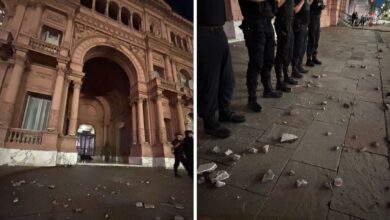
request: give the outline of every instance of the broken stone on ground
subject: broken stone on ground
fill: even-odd
[[[291,176],[295,175],[295,171],[294,170],[290,170],[288,174],[290,176]]]
[[[336,177],[333,181],[333,185],[337,187],[341,187],[343,185],[343,181],[341,177]]]
[[[303,186],[305,186],[309,183],[304,179],[297,179],[296,183],[296,187],[299,188]]]
[[[214,146],[211,150],[212,152],[217,154],[221,153],[221,149],[217,146]]]
[[[231,157],[233,161],[237,161],[241,159],[241,156],[238,154],[232,154],[231,156],[230,154],[230,159]]]
[[[275,176],[274,172],[270,169],[263,175],[262,181],[263,183],[267,182],[271,182],[275,177]]]
[[[228,172],[224,170],[218,170],[220,171],[215,171],[210,174],[209,177],[212,183],[219,182],[217,181],[222,181],[228,179],[230,176]]]
[[[19,198],[17,197],[13,199],[13,203],[18,203],[19,202]]]
[[[326,132],[325,135],[327,136],[331,136],[332,134],[332,132]]]
[[[264,145],[262,148],[262,152],[264,153],[268,153],[269,151],[269,145]]]
[[[136,207],[140,208],[143,207],[143,202],[136,202]]]
[[[248,148],[248,152],[253,154],[257,154],[258,153],[258,149],[256,148],[250,147],[252,148]]]
[[[293,134],[285,133],[283,133],[280,141],[282,143],[291,143],[297,140],[298,138],[299,137]]]
[[[199,175],[207,172],[211,172],[215,170],[217,168],[217,164],[213,162],[210,163],[202,164],[198,167],[198,169],[197,174]]]
[[[225,182],[221,181],[217,181],[215,184],[215,185],[217,188],[221,188],[225,186],[227,184]]]
[[[228,149],[223,153],[227,156],[228,156],[234,153],[233,152],[233,151],[229,149]]]
[[[155,207],[155,205],[153,204],[146,204],[145,202],[144,207],[146,209],[154,209]]]

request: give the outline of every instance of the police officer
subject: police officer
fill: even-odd
[[[264,87],[263,98],[278,98],[282,97],[282,93],[279,91],[274,91],[271,84],[271,71],[274,64],[274,51],[275,47],[274,30],[271,21],[275,14],[277,7],[275,0],[239,0],[240,9],[244,18],[240,27],[243,30],[245,41],[249,56],[249,60],[247,72],[248,105],[249,109],[255,112],[260,112],[262,109],[261,105],[257,102],[256,92],[258,83],[258,75],[261,74],[261,81]]]
[[[230,52],[228,42],[223,27],[226,19],[225,12],[225,5],[224,0],[198,0],[198,90],[198,114],[203,119],[204,125],[204,133],[221,138],[225,138],[230,136],[230,130],[221,126],[214,116],[218,108],[219,112],[219,122],[225,122],[241,123],[245,121],[245,117],[232,112],[230,108],[230,102],[233,94],[234,82],[234,77]]]
[[[183,135],[178,133],[177,135],[176,133],[176,140],[175,138],[172,142],[172,151],[175,157],[174,168],[174,176],[177,177],[181,177],[178,173],[178,168],[181,162],[183,166],[184,166],[188,173],[188,164],[186,158],[184,154]]]
[[[321,65],[321,63],[317,58],[317,52],[320,35],[320,25],[321,13],[324,8],[325,10],[325,5],[323,4],[323,0],[313,0],[312,4],[310,6],[310,21],[308,27],[308,35],[307,56],[307,60],[306,65],[308,66]]]
[[[302,78],[301,73],[307,73],[308,71],[303,68],[302,65],[303,58],[306,50],[307,40],[307,30],[309,21],[310,11],[310,6],[308,0],[295,0],[295,9],[294,7],[295,15],[293,24],[294,38],[294,45],[292,63],[292,76],[295,78]]]
[[[286,84],[294,85],[298,82],[288,76],[288,67],[291,61],[293,49],[293,34],[292,25],[294,13],[294,0],[279,0],[278,4],[278,8],[274,25],[277,35],[277,51],[275,59],[275,69],[277,81],[276,89],[285,92],[289,92],[292,90]],[[284,81],[282,78],[282,69],[283,71]]]

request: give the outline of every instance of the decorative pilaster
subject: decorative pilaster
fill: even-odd
[[[165,126],[163,110],[162,101],[162,96],[160,93],[156,98],[157,115],[158,119],[158,125],[159,135],[159,139],[161,143],[166,143],[167,141],[166,127]]]
[[[73,92],[72,101],[71,112],[69,128],[68,134],[72,136],[75,136],[76,134],[76,129],[78,116],[79,102],[80,97],[81,81],[82,80],[78,81],[73,80]]]
[[[48,130],[58,131],[58,127],[59,123],[58,123],[62,96],[63,92],[64,79],[66,64],[64,63],[59,63],[57,69],[57,75],[55,83],[54,91],[52,97],[52,102],[50,116],[49,121]]]
[[[183,116],[182,102],[181,97],[178,96],[177,98],[176,107],[178,119],[179,126],[178,124],[179,130],[179,132],[184,135],[185,129],[184,114]]]
[[[132,141],[134,145],[137,144],[137,108],[136,103],[133,103],[131,107],[132,109],[131,108],[132,116]]]
[[[175,61],[172,60],[172,71],[173,79],[175,83],[178,83],[177,70],[176,64]]]
[[[38,32],[43,10],[43,3],[42,3],[39,1],[38,1],[35,6],[34,20],[33,18],[34,23],[33,23],[31,31],[34,36],[37,37],[38,37],[39,33]]]
[[[143,103],[144,99],[142,98],[140,98],[137,103],[138,122],[138,138],[139,144],[144,144],[145,142],[145,131],[144,120],[143,107]]]
[[[172,80],[172,68],[170,59],[168,55],[166,55],[164,56],[165,64],[165,69],[166,75],[166,79],[171,82]]]

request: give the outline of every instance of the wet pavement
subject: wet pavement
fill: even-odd
[[[49,220],[84,219],[88,220],[109,219],[119,220],[124,219],[149,219],[156,220],[173,219],[177,214],[188,219],[192,219],[193,213],[193,188],[192,179],[187,176],[184,171],[180,170],[182,177],[178,178],[173,177],[173,171],[157,168],[96,167],[88,166],[56,167],[49,168],[17,167],[0,166],[0,220]],[[135,206],[140,201],[140,207]]]
[[[380,32],[339,27],[322,28],[319,53],[318,57],[324,64],[313,68],[305,67],[310,70],[289,95],[285,93],[283,99],[257,99],[263,107],[263,113],[252,113],[246,108],[247,98],[245,75],[248,59],[246,47],[243,42],[231,44],[231,49],[236,81],[235,93],[232,104],[233,110],[245,114],[247,121],[242,124],[224,124],[234,132],[228,139],[220,140],[204,135],[200,128],[198,136],[198,164],[216,162],[218,166],[217,170],[226,170],[230,175],[225,187],[216,188],[210,183],[198,184],[198,219],[314,219],[318,220],[349,219],[390,219],[390,189],[389,148],[386,140],[390,122],[389,111],[384,109],[384,104],[390,101],[390,32]],[[217,145],[223,152],[229,149],[243,156],[237,162],[223,155],[212,153],[211,149]],[[283,133],[298,135],[298,140],[292,143],[280,143],[280,138]],[[324,184],[333,182],[335,177],[342,177],[343,186],[330,189]],[[261,183],[262,178],[269,168],[276,175],[272,182]],[[295,184],[298,179],[305,179],[309,184],[297,188]],[[251,154],[246,151],[250,146],[259,149],[259,154]],[[269,152],[265,154],[260,151],[265,144],[270,145]],[[257,96],[263,94],[261,85]],[[199,121],[198,128],[203,125]]]

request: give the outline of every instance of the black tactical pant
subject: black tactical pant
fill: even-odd
[[[317,56],[317,52],[320,35],[320,16],[311,16],[310,18],[310,22],[308,26],[308,38],[307,53],[307,57],[310,59],[314,58]]]
[[[261,74],[261,81],[264,87],[264,92],[268,92],[272,89],[271,84],[271,71],[274,64],[275,49],[275,45],[274,30],[271,22],[271,18],[263,18],[248,22],[244,18],[243,24],[240,26],[243,31],[246,45],[248,52],[249,56],[249,60],[247,72],[247,86],[249,98],[249,101],[256,101],[256,93],[258,82],[258,75]]]
[[[175,154],[174,170],[174,174],[177,175],[178,175],[178,168],[180,164],[181,162],[182,164],[187,171],[188,173],[189,171],[188,162],[184,156],[179,154]]]
[[[230,115],[230,102],[233,94],[234,84],[234,77],[229,46],[225,33],[222,27],[214,28],[198,27],[198,88],[198,113],[201,118],[203,118],[204,122],[206,128],[212,128],[217,125],[214,116],[216,111],[219,110],[220,115]]]
[[[293,53],[292,64],[293,68],[297,68],[298,66],[302,65],[302,61],[306,50],[307,42],[307,32],[308,24],[303,24],[295,22],[294,22],[293,26],[294,36],[294,42]]]
[[[281,80],[282,76],[282,69],[284,69],[284,76],[285,80],[288,77],[287,70],[292,58],[293,52],[294,34],[292,26],[293,17],[276,17],[275,24],[275,29],[277,36],[277,50],[275,60],[275,70],[278,80]]]

